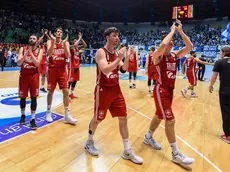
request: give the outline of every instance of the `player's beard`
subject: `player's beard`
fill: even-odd
[[[37,43],[35,42],[29,41],[29,45],[32,46],[33,46]]]

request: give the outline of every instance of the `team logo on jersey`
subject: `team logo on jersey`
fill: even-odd
[[[171,118],[172,116],[171,110],[167,109],[166,111],[165,109],[165,113],[167,118]]]
[[[132,55],[134,54],[130,55],[130,60],[134,60],[134,55]]]
[[[98,117],[99,119],[103,119],[104,117],[104,112],[105,111],[101,110],[100,109]]]
[[[32,58],[29,54],[27,57],[26,55],[25,61],[31,63],[33,62]]]
[[[172,73],[174,72],[168,71],[167,72],[167,77],[170,79],[175,79],[176,77],[177,76]]]
[[[107,75],[106,76],[107,78],[112,79],[119,78],[119,75],[115,73],[111,72]]]

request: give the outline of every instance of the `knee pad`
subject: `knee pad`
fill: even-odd
[[[20,101],[20,107],[21,109],[25,109],[26,105],[26,98],[21,98]]]
[[[132,78],[132,72],[129,72],[129,80],[133,79]]]
[[[148,86],[151,86],[151,80],[149,78],[147,85],[148,83]]]
[[[75,88],[77,81],[73,81],[75,82],[72,82],[72,88]]]
[[[137,72],[133,72],[134,81],[136,78],[136,76]]]
[[[37,97],[31,97],[31,109],[32,111],[36,111],[37,105]]]
[[[68,82],[68,88],[69,90],[72,84],[72,82]]]

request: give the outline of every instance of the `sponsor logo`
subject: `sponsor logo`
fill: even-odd
[[[18,122],[19,122],[21,114],[20,107],[20,99],[18,96],[18,88],[1,88],[0,91],[0,107],[1,111],[0,116],[0,142],[16,137],[27,132],[31,131],[29,121],[31,117],[31,112],[29,104],[31,103],[30,97],[26,99],[26,105],[27,103],[25,114],[27,118],[27,124],[23,126],[19,126]],[[47,93],[40,93],[40,95],[37,99],[37,113],[35,119],[38,126],[39,127],[49,124],[45,121],[45,113],[47,109],[47,105],[46,101],[47,97]],[[63,102],[63,97],[61,93],[56,91],[55,90],[52,104],[54,108],[55,107],[59,105]],[[53,113],[53,116],[54,120],[58,120],[62,118],[64,118],[60,115],[56,114]]]
[[[8,140],[19,136],[23,134],[27,133],[31,131],[30,124],[30,118],[27,118],[26,123],[26,124],[21,126],[18,122],[20,118],[18,118],[18,121],[11,124],[6,125],[0,128],[0,143]],[[36,123],[38,128],[40,128],[49,124],[50,123],[46,122],[45,117],[46,113],[44,112],[42,113],[36,114],[35,119]],[[54,121],[60,120],[64,117],[58,114],[52,113],[52,117]]]
[[[175,71],[176,69],[176,63],[166,63],[167,67],[167,70]]]

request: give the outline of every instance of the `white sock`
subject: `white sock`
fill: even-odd
[[[151,91],[151,87],[149,86],[148,85],[149,91],[150,92]]]
[[[73,90],[70,90],[70,94],[73,94]]]
[[[47,107],[47,111],[50,112],[51,112],[51,105],[48,105]]]
[[[41,85],[41,89],[44,89],[44,85]]]
[[[173,154],[177,154],[175,153],[179,152],[179,150],[176,144],[176,142],[172,143],[170,143],[170,145],[172,149]]]
[[[36,111],[31,111],[32,117],[31,115],[31,120],[34,119],[35,119],[35,115]]]
[[[124,149],[125,151],[129,149],[131,149],[130,142],[129,144],[129,139],[123,139]]]
[[[191,90],[191,94],[194,94],[195,93],[194,90]]]
[[[149,129],[146,135],[146,137],[149,138],[147,139],[152,138],[153,132]]]
[[[93,136],[95,136],[90,134],[88,136],[88,140],[93,140]]]
[[[65,107],[65,114],[68,114],[69,110],[69,106]]]

